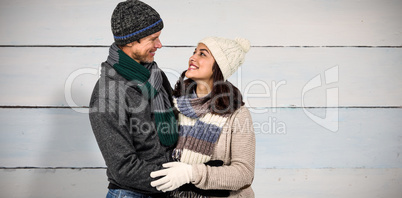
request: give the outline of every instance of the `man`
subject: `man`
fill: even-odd
[[[152,180],[149,176],[151,172],[162,168],[161,164],[171,161],[171,151],[174,147],[177,140],[177,132],[176,119],[172,109],[173,104],[171,94],[172,90],[166,76],[159,68],[154,61],[155,52],[162,47],[159,37],[163,26],[163,22],[159,15],[152,7],[138,0],[129,0],[118,4],[112,15],[111,24],[115,42],[110,46],[108,60],[102,64],[101,76],[94,88],[91,99],[89,116],[94,134],[107,166],[107,174],[109,182],[109,191],[107,197],[155,197],[160,196],[160,192],[150,185]]]

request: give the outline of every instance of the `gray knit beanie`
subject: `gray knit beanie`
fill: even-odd
[[[222,72],[225,81],[244,63],[245,59],[245,55],[250,49],[250,41],[246,39],[242,38],[235,38],[234,40],[226,38],[218,37],[208,37],[198,42],[205,44],[211,52],[215,59],[218,65]]]
[[[133,42],[150,35],[160,31],[163,27],[163,22],[159,15],[157,11],[150,6],[138,0],[126,0],[128,1],[120,2],[115,8],[111,18],[111,24],[112,32],[114,36],[115,43],[118,45],[124,45]]]

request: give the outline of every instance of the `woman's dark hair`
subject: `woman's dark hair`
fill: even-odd
[[[210,109],[212,113],[217,114],[223,114],[232,113],[238,109],[244,104],[242,96],[240,91],[232,84],[228,81],[224,81],[223,75],[217,63],[215,62],[212,69],[213,71],[212,77],[214,84],[211,93],[210,92],[211,98],[211,104]],[[178,97],[191,94],[195,92],[196,88],[196,82],[191,79],[184,80],[185,76],[186,70],[181,75],[175,86],[175,88],[173,92],[173,96]]]

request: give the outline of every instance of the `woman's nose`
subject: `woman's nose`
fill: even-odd
[[[191,61],[195,61],[195,54],[194,54],[188,59]]]

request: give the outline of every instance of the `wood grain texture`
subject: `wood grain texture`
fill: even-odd
[[[186,66],[197,42],[205,36],[244,37],[250,40],[253,47],[247,55],[245,64],[229,80],[242,90],[247,105],[252,113],[257,141],[256,171],[253,186],[257,197],[305,198],[337,197],[402,197],[402,145],[401,121],[402,113],[402,94],[401,90],[402,56],[402,2],[398,0],[340,0],[336,1],[314,0],[289,0],[277,1],[255,0],[248,1],[234,0],[177,1],[143,0],[159,11],[165,25],[160,38],[164,47],[157,52],[156,61],[167,74],[172,86]],[[36,0],[29,1],[13,0],[1,0],[0,5],[0,100],[0,151],[0,197],[105,197],[107,182],[104,162],[90,127],[86,108],[68,108],[87,106],[94,85],[99,75],[99,64],[106,60],[109,46],[113,41],[110,29],[110,15],[119,0],[88,0],[84,1]]]
[[[401,132],[402,125],[399,118],[402,117],[402,109],[377,109],[343,108],[339,109],[339,120],[327,120],[327,122],[338,122],[338,131],[334,132],[314,121],[300,108],[284,108],[282,109],[250,109],[253,119],[253,125],[256,135],[256,168],[263,168],[402,168],[402,139]],[[0,167],[106,167],[92,132],[87,114],[75,112],[71,109],[53,109],[0,109],[1,126],[2,126],[0,142]],[[326,109],[306,109],[312,112],[314,116],[325,117]]]
[[[369,198],[384,197],[401,197],[402,193],[400,186],[402,183],[402,169],[257,169],[253,186],[257,198],[271,197],[290,198],[300,198],[323,197],[334,198],[365,197]]]
[[[400,0],[388,0],[354,1],[342,0],[338,1],[306,0],[267,1],[263,0],[241,1],[243,0],[221,1],[210,0],[202,1],[173,1],[145,0],[145,2],[154,7],[160,14],[164,21],[165,25],[162,36],[165,45],[190,45],[208,35],[220,35],[230,37],[242,36],[250,39],[254,45],[263,46],[393,46],[402,46],[402,25],[398,19],[402,18],[401,8],[402,4]],[[68,1],[37,0],[29,1],[21,1],[3,0],[0,4],[0,36],[0,45],[110,45],[113,40],[110,28],[110,17],[113,10],[120,0],[90,0],[83,2],[78,0]]]
[[[366,48],[362,49],[358,48],[252,48],[247,56],[244,64],[229,80],[242,91],[247,107],[286,107],[293,106],[320,107],[335,106],[326,102],[327,96],[327,89],[336,88],[338,93],[334,96],[328,96],[336,100],[338,106],[402,106],[402,81],[400,77],[402,57],[402,48]],[[0,74],[0,105],[33,106],[88,106],[93,87],[99,75],[98,71],[101,63],[106,60],[109,48],[19,48],[0,48],[0,67],[3,68]],[[194,49],[190,48],[175,48],[168,47],[158,50],[156,60],[159,65],[167,74],[173,87],[182,71],[187,70],[188,60]],[[308,83],[318,76],[321,86],[308,90],[304,90]],[[331,69],[335,69],[334,82],[326,83],[331,76],[326,76]],[[25,53],[23,58],[19,58],[21,49]]]
[[[349,197],[363,197],[367,198],[388,197],[396,198],[402,196],[402,191],[400,187],[402,184],[402,169],[256,169],[254,181],[252,185],[254,191],[257,198],[273,197],[288,198],[299,198],[326,197],[330,198]],[[0,194],[2,197],[19,198],[46,198],[57,197],[61,198],[74,197],[105,197],[107,192],[107,180],[105,170],[75,170],[63,169],[55,170],[37,169],[33,170],[20,169],[16,170],[0,170]]]
[[[22,169],[18,170],[0,170],[0,197],[19,198],[46,198],[57,197],[61,198],[74,197],[106,197],[107,189],[107,185],[106,170],[90,170],[52,169]]]

